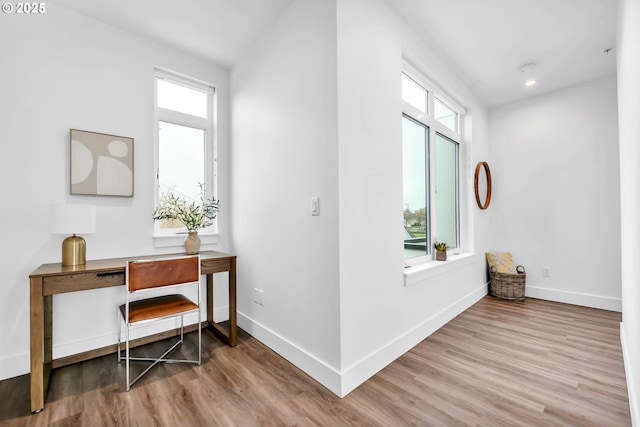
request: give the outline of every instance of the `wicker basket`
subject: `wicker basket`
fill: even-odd
[[[508,300],[512,300],[521,301],[525,300],[525,292],[526,272],[524,267],[519,264],[516,268],[517,273],[501,273],[497,271],[496,267],[492,266],[490,268],[490,294],[496,297]]]

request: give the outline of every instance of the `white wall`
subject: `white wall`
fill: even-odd
[[[232,140],[233,250],[239,255],[239,321],[241,326],[336,393],[343,396],[486,293],[483,258],[469,257],[466,263],[457,264],[409,287],[404,286],[402,215],[400,72],[404,54],[467,105],[475,126],[466,128],[465,139],[473,138],[474,147],[464,146],[462,160],[472,164],[472,153],[486,145],[486,111],[423,43],[405,29],[402,21],[381,2],[345,0],[295,0],[250,49],[243,53],[231,72],[232,112]],[[474,249],[469,166],[465,168],[462,190],[465,215],[465,250]],[[321,197],[321,216],[310,217],[310,197]],[[265,305],[254,304],[253,288],[264,290]]]
[[[228,154],[229,148],[228,71],[195,59],[67,10],[53,3],[47,3],[47,14],[29,16],[7,15],[1,17],[0,117],[0,180],[3,184],[3,199],[0,220],[4,247],[0,262],[2,281],[0,290],[0,380],[29,372],[29,296],[28,275],[42,263],[59,262],[62,236],[49,233],[49,210],[52,203],[83,203],[97,205],[97,233],[86,237],[88,259],[182,251],[180,247],[155,249],[152,238],[154,131],[154,66],[162,66],[212,83],[218,87],[219,119],[219,194],[222,202],[220,242],[210,249],[228,250]],[[69,195],[69,131],[70,127],[134,137],[134,198],[74,196]],[[116,338],[116,304],[123,301],[122,289],[114,288],[54,296],[54,357],[114,343]]]
[[[616,80],[613,76],[490,110],[490,132],[493,184],[491,211],[493,250],[512,252],[517,262],[527,267],[527,296],[612,310],[621,310],[620,268],[620,199],[619,182]],[[550,277],[542,277],[543,266],[550,266]]]
[[[343,379],[341,394],[345,394],[416,344],[486,293],[483,258],[475,256],[465,265],[452,265],[408,287],[404,286],[402,191],[401,97],[400,76],[403,58],[448,92],[449,96],[470,110],[461,151],[461,208],[463,212],[463,250],[475,250],[473,227],[475,212],[472,205],[470,165],[476,163],[472,153],[487,144],[486,134],[473,131],[472,123],[479,131],[486,127],[486,114],[484,108],[433,52],[406,28],[406,24],[382,2],[363,0],[340,0],[338,6],[339,203],[340,247],[341,359]]]
[[[638,221],[640,217],[640,192],[638,191],[640,179],[640,119],[640,79],[640,54],[637,47],[640,43],[640,3],[632,0],[621,0],[619,9],[617,57],[618,65],[618,95],[620,146],[620,176],[622,240],[621,245],[622,291],[623,303],[622,307],[623,317],[621,328],[621,334],[632,420],[634,426],[640,425],[640,309],[640,279],[640,225]]]
[[[239,325],[296,364],[306,366],[307,371],[324,383],[335,383],[340,364],[337,222],[338,215],[337,190],[335,2],[322,0],[296,0],[290,5],[247,51],[243,53],[231,70],[232,116],[232,138],[233,251],[238,255],[238,299]],[[311,197],[320,197],[320,216],[311,216]],[[264,305],[254,304],[253,288],[264,290]]]

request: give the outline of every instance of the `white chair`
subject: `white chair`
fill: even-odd
[[[129,260],[126,265],[126,291],[125,303],[119,307],[120,326],[118,340],[118,364],[122,360],[121,340],[123,321],[125,332],[126,390],[130,390],[131,386],[160,362],[201,364],[201,327],[200,304],[201,287],[200,282],[200,260],[199,255],[182,257],[147,260]],[[130,326],[171,318],[177,316],[181,317],[180,324],[180,339],[158,358],[143,358],[130,356]],[[166,359],[168,355],[182,344],[184,340],[184,315],[196,312],[198,315],[198,360],[182,359]],[[197,302],[193,301],[182,294],[165,292],[162,296],[142,297],[160,289],[175,291],[176,287],[189,286],[197,286]],[[132,381],[130,381],[130,361],[138,361],[153,362]]]

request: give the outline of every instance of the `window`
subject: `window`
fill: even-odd
[[[402,95],[403,101],[418,110],[419,113],[426,114],[427,112],[427,102],[428,92],[415,81],[405,74],[402,74]]]
[[[429,170],[428,157],[428,141],[429,129],[423,124],[404,114],[402,127],[403,137],[403,181],[404,185],[403,192],[405,240],[405,259],[429,254],[426,235],[429,234],[428,201],[429,196],[426,178]]]
[[[461,109],[442,96],[436,96],[437,88],[414,72],[410,75],[403,71],[402,78],[402,95],[403,105],[402,128],[403,170],[404,248],[405,260],[420,260],[432,253],[432,245],[437,241],[446,243],[450,249],[459,248],[460,242],[459,170],[460,122]]]
[[[453,131],[457,131],[458,125],[458,115],[455,111],[450,108],[442,101],[436,97],[434,97],[434,117],[436,121]]]
[[[156,163],[156,206],[161,198],[169,193],[185,199],[199,201],[203,190],[207,198],[215,196],[216,187],[215,176],[215,164],[216,158],[213,122],[214,100],[214,88],[210,85],[161,70],[156,70],[156,122],[157,126]],[[163,220],[155,222],[155,235],[182,233],[186,232],[184,225],[176,221]],[[215,231],[215,225],[203,231]]]
[[[435,227],[437,240],[445,242],[451,247],[454,248],[458,247],[458,220],[459,216],[458,207],[458,143],[436,132],[436,181],[435,185],[436,195],[435,203],[436,209],[436,222]]]

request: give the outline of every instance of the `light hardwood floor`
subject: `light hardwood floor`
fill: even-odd
[[[525,426],[631,426],[619,335],[620,313],[530,299],[523,302],[510,302],[485,297],[344,398],[340,399],[246,333],[240,332],[238,347],[227,347],[207,332],[203,334],[203,365],[198,367],[183,365],[163,365],[156,368],[127,393],[123,386],[124,367],[116,365],[115,354],[57,369],[53,374],[44,410],[38,414],[29,414],[29,384],[27,375],[0,382],[0,426],[374,426]],[[194,334],[189,334],[185,352],[196,342]]]

